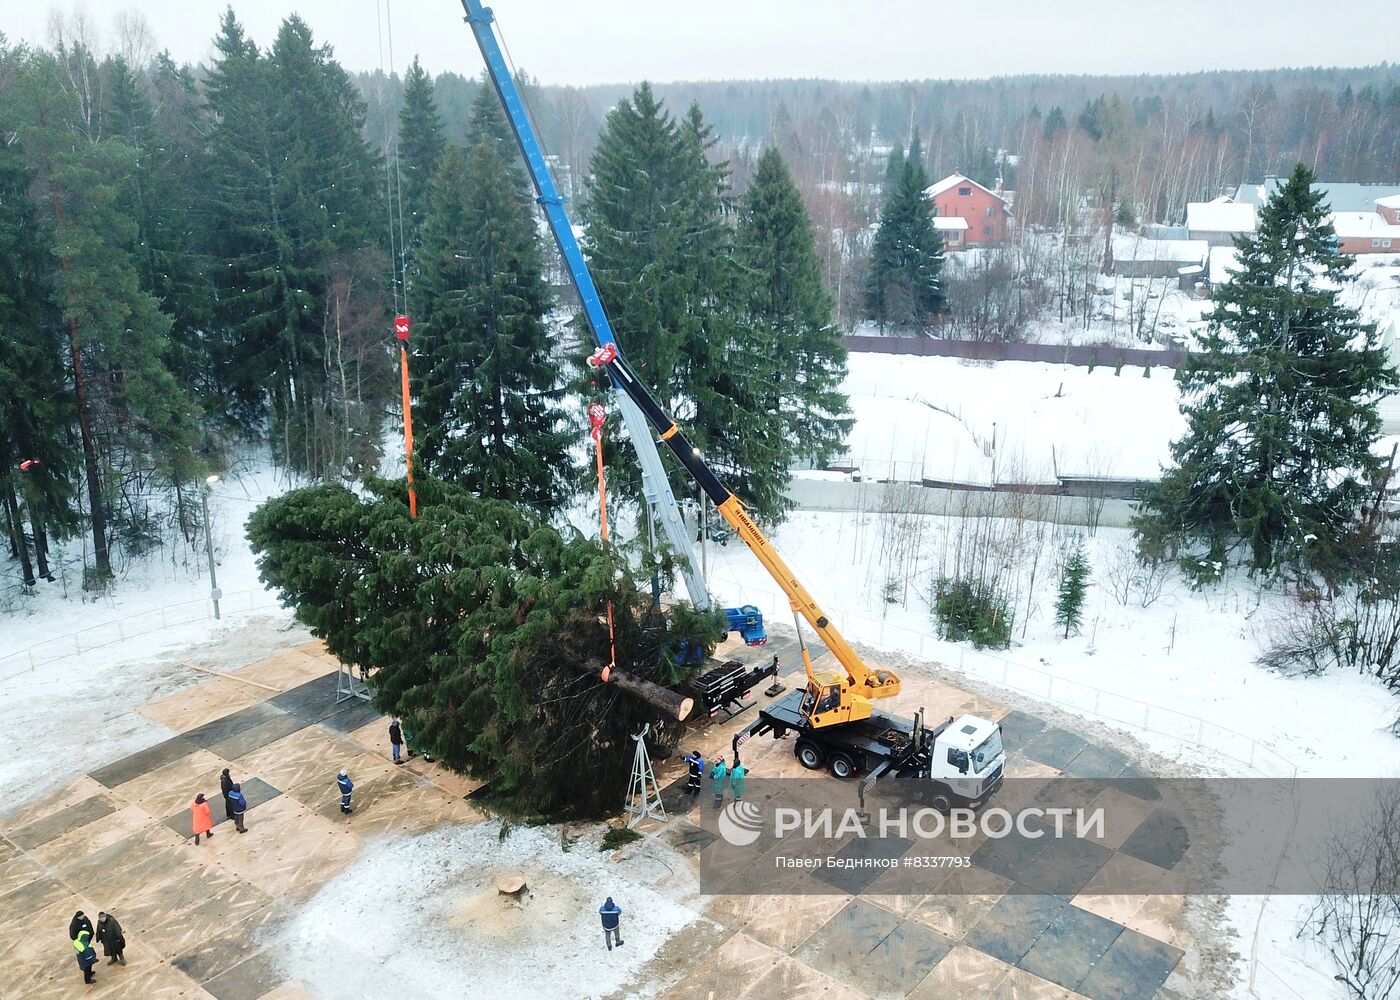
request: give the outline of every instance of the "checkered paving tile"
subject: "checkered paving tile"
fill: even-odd
[[[101,767],[39,803],[0,818],[0,939],[37,926],[6,966],[9,998],[70,997],[75,975],[63,930],[74,909],[96,910],[93,900],[122,898],[130,966],[102,971],[93,996],[212,997],[216,1000],[304,1000],[312,994],[288,981],[257,943],[296,906],[355,860],[365,836],[479,819],[462,800],[480,785],[417,760],[399,769],[391,765],[382,718],[364,701],[335,701],[335,665],[317,644],[307,644],[154,703],[142,714],[180,726],[172,738]],[[905,897],[900,881],[876,868],[833,869],[816,894],[684,898],[726,932],[715,940],[684,937],[666,946],[686,951],[695,969],[663,995],[671,1000],[725,997],[765,1000],[1004,996],[1108,999],[1153,997],[1180,966],[1191,939],[1182,924],[1180,897],[1152,895],[1190,846],[1152,781],[1115,749],[1095,745],[1034,715],[992,703],[940,681],[915,676],[908,689],[919,701],[1000,718],[1009,755],[1008,773],[1044,777],[1066,775],[1114,785],[1101,793],[1121,821],[1095,841],[984,842],[973,855],[974,867],[948,872],[939,892]],[[698,798],[687,795],[680,753],[656,764],[670,821],[649,834],[696,863],[715,836],[696,824],[711,805],[708,784]],[[752,664],[777,656],[788,687],[800,682],[800,656],[791,636],[777,631],[767,646],[750,648],[731,642],[722,655]],[[753,716],[744,712],[732,720],[702,720],[685,735],[680,749],[727,755],[731,736]],[[232,836],[218,793],[218,771],[229,766],[249,800],[247,836]],[[787,742],[764,740],[745,747],[764,775],[804,775]],[[190,843],[188,802],[199,789],[210,799],[219,837],[196,848]],[[340,816],[332,776],[344,765],[357,775],[357,814]],[[899,856],[909,842],[833,843],[840,856]],[[1105,895],[1095,889],[1126,882],[1142,886],[1141,896]]]

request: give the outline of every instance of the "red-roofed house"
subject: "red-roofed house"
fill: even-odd
[[[994,244],[1004,242],[1007,238],[1012,217],[1006,201],[997,193],[956,172],[926,188],[925,193],[932,203],[935,218],[959,218],[965,220],[967,228],[964,234],[965,245]],[[949,241],[949,249],[956,249]]]
[[[1375,203],[1377,213],[1381,215],[1389,225],[1400,225],[1400,194],[1377,199]]]

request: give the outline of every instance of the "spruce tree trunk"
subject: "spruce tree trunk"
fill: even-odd
[[[26,478],[24,493],[28,509],[38,576],[51,582],[53,578],[48,562],[48,553],[45,526],[41,505],[35,501],[35,491],[31,482]]]
[[[686,721],[694,705],[693,698],[626,672],[614,666],[607,682],[652,705],[678,721]],[[581,663],[570,664],[578,673],[593,677],[600,677],[604,664],[599,660],[591,658]]]
[[[31,506],[31,525],[33,536],[38,575],[45,580],[52,582],[54,578],[48,562],[48,553],[46,536],[41,515]]]
[[[69,315],[69,343],[79,421],[80,437],[83,450],[94,545],[94,557],[99,575],[104,580],[111,577],[111,564],[107,541],[107,520],[100,482],[96,443],[92,432],[86,380],[83,370],[80,340],[76,316]],[[56,193],[52,194],[52,207],[56,223],[61,226],[63,219],[62,206]],[[65,273],[70,270],[70,260],[63,256],[60,266]]]
[[[93,537],[96,568],[103,579],[111,577],[111,566],[107,540],[107,518],[102,496],[96,443],[91,426],[91,416],[87,399],[87,385],[83,369],[77,321],[70,317],[69,330],[69,343],[78,408],[80,436],[83,451]],[[63,265],[66,271],[68,264],[64,258]]]
[[[27,544],[24,537],[23,526],[12,482],[8,477],[4,480],[3,493],[3,501],[6,511],[12,549],[17,552],[21,563],[24,586],[33,586],[36,582]]]

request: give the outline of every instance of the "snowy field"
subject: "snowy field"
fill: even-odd
[[[1147,378],[1143,368],[1087,368],[1026,362],[973,362],[952,358],[865,354],[851,354],[845,386],[857,422],[848,439],[847,456],[866,478],[916,480],[924,478],[988,484],[994,481],[1055,482],[1055,474],[1126,478],[1153,478],[1186,424],[1178,411],[1179,392],[1169,370],[1157,369]]]
[[[1085,541],[1093,568],[1083,634],[1064,639],[1053,626],[1054,561],[1073,529],[1046,529],[1036,580],[1018,565],[1014,648],[994,657],[935,639],[926,592],[961,524],[957,518],[927,516],[899,521],[879,513],[799,512],[773,534],[776,545],[851,638],[946,664],[985,684],[1012,677],[1018,690],[1049,691],[1048,703],[1072,712],[1084,707],[1084,691],[1150,708],[1152,727],[1119,726],[1148,747],[1203,773],[1250,774],[1247,747],[1257,746],[1260,760],[1310,776],[1390,776],[1400,774],[1400,742],[1388,733],[1397,701],[1375,683],[1352,673],[1286,679],[1254,663],[1287,600],[1237,577],[1197,593],[1171,575],[1149,608],[1134,594],[1120,604],[1113,582],[1130,552],[1128,532],[1103,527]],[[855,355],[846,387],[858,418],[849,449],[868,479],[917,468],[923,477],[991,481],[1018,469],[1086,475],[1152,475],[1180,427],[1175,387],[1168,374],[1018,363],[970,364],[951,359]],[[182,625],[30,668],[10,654],[88,627],[204,599],[209,585],[198,552],[132,563],[111,594],[86,604],[72,585],[43,584],[36,596],[9,595],[0,605],[0,723],[15,748],[0,764],[6,811],[76,775],[169,735],[130,709],[207,676],[198,669],[229,669],[304,634],[281,632],[291,617],[279,609]],[[385,955],[384,980],[411,994],[412,975],[461,975],[462,965],[504,977],[508,962],[436,947],[472,901],[423,889],[442,867],[470,878],[474,838],[495,834],[468,830],[442,833],[420,843],[384,842],[311,903],[287,934],[288,959],[337,997],[374,962],[334,961],[328,953]],[[242,529],[255,505],[288,486],[264,466],[227,475],[211,497],[222,589],[270,609],[276,602],[261,589]],[[1259,938],[1258,996],[1340,997],[1326,960],[1293,938],[1300,901],[1281,897],[1268,903]],[[779,621],[787,621],[786,602],[746,550],[710,546],[711,587],[723,602],[756,602]],[[564,854],[545,832],[517,831],[504,843],[521,854],[482,854],[556,878],[593,878],[599,861],[590,847]],[[686,925],[689,912],[657,895],[656,936],[628,937],[628,964]],[[548,917],[560,930],[561,964],[579,926],[580,947],[592,949],[596,914],[565,909]],[[1245,958],[1252,951],[1260,900],[1238,896],[1229,910]],[[324,941],[317,921],[341,909],[360,914],[343,945]],[[527,985],[516,996],[549,996],[550,968],[513,969]],[[416,974],[391,955],[416,933],[424,944],[408,948]],[[626,981],[598,979],[599,995]],[[893,576],[895,604],[882,599]]]

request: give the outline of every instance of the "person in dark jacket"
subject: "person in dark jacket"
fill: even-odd
[[[341,770],[338,775],[337,782],[341,795],[341,810],[342,814],[350,814],[353,810],[351,803],[351,798],[354,786],[346,770]]]
[[[125,939],[120,925],[113,915],[100,911],[94,939],[103,946],[103,952],[108,958],[108,965],[119,963],[125,965],[124,953]]]
[[[697,751],[692,751],[684,757],[687,764],[687,781],[686,790],[688,794],[697,795],[701,792],[701,780],[703,776],[705,764],[703,756]]]
[[[243,794],[239,783],[233,783],[227,797],[232,817],[237,833],[247,832],[244,823],[244,814],[247,808],[247,801]]]
[[[225,803],[226,819],[233,820],[233,808],[229,798],[229,794],[234,785],[229,768],[224,768],[221,773],[220,784]]]
[[[73,942],[77,963],[82,971],[85,984],[93,984],[95,981],[93,969],[97,961],[97,955],[91,944],[92,932],[87,929],[79,930],[78,936]]]
[[[391,743],[393,760],[396,765],[400,765],[404,763],[402,756],[403,737],[401,725],[400,721],[396,718],[391,721],[389,728],[389,736]]]
[[[620,947],[624,943],[620,936],[620,917],[623,911],[614,902],[609,896],[599,910],[608,950],[612,950],[614,941]]]
[[[81,910],[76,912],[70,923],[69,930],[69,935],[70,941],[76,940],[80,931],[85,930],[91,935],[93,932],[93,926],[89,918]]]

